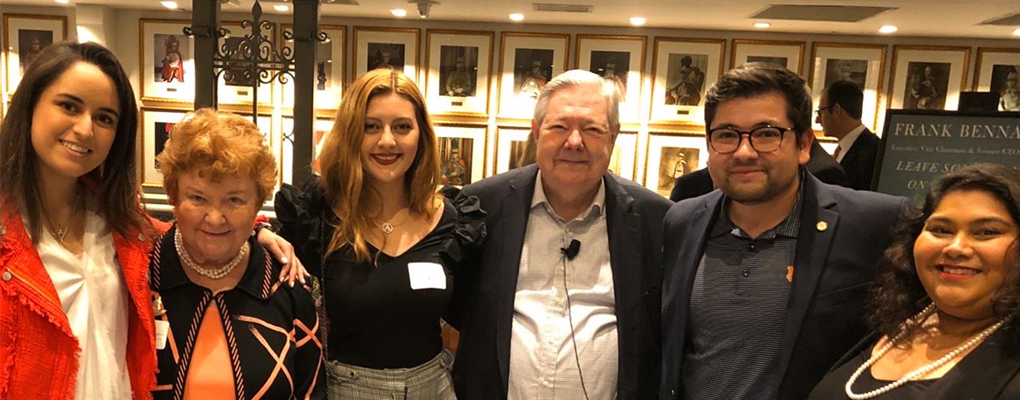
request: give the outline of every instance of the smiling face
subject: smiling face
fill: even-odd
[[[923,229],[915,241],[913,250],[917,274],[927,293],[941,311],[961,319],[976,320],[992,317],[991,298],[1003,284],[1016,262],[1018,229],[1017,225],[1004,205],[996,198],[982,190],[958,190],[945,195],[935,210],[926,221]]]
[[[542,174],[542,179],[548,183],[548,187],[562,188],[568,190],[587,190],[597,185],[607,170],[619,128],[610,126],[608,116],[608,102],[599,85],[578,85],[564,88],[556,92],[550,97],[546,113],[540,126],[533,120],[532,130],[536,140],[536,159]]]
[[[807,134],[798,136],[794,130],[783,134],[781,146],[773,152],[759,153],[750,146],[749,137],[744,134],[736,151],[728,154],[718,153],[709,145],[708,167],[715,185],[734,201],[745,204],[761,204],[777,199],[783,194],[797,189],[799,166],[807,163],[810,158],[811,136]],[[712,129],[723,127],[746,131],[767,125],[791,129],[793,124],[787,116],[785,100],[777,92],[754,97],[733,99],[719,104],[712,122]]]
[[[178,180],[178,193],[174,208],[175,219],[187,250],[195,261],[210,266],[221,266],[235,257],[243,244],[252,233],[252,226],[258,210],[256,184],[251,176],[228,175],[216,180],[200,175],[197,168],[181,174]]]
[[[414,104],[397,93],[391,93],[373,97],[367,105],[364,130],[361,149],[361,159],[367,182],[372,185],[389,184],[401,182],[415,160],[419,139],[419,131]]]
[[[120,113],[119,100],[114,82],[97,67],[89,63],[79,62],[70,67],[43,91],[35,107],[32,118],[31,139],[33,148],[37,156],[37,167],[42,179],[75,180],[100,166],[105,161],[116,135]]]

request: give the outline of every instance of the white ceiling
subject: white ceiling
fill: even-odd
[[[630,16],[647,17],[647,27],[717,30],[754,30],[752,23],[760,21],[749,17],[773,4],[878,6],[898,8],[855,23],[771,20],[772,26],[768,31],[854,35],[876,35],[881,26],[889,24],[899,26],[898,36],[968,37],[978,38],[1015,39],[1020,46],[1020,38],[1011,33],[1020,26],[981,26],[981,22],[1020,13],[1020,0],[747,0],[450,0],[440,0],[441,4],[432,7],[430,20],[473,21],[509,23],[508,14],[524,13],[524,23],[565,25],[627,26]],[[409,19],[417,19],[416,7],[405,0],[358,0],[360,5],[323,4],[321,12],[325,16],[376,18],[393,18],[389,10],[396,8],[406,8]],[[532,2],[594,5],[594,11],[589,14],[534,12]],[[118,8],[160,9],[159,0],[72,0],[72,2],[107,5]],[[5,4],[21,4],[55,6],[54,0],[1,0]],[[224,6],[223,12],[248,11],[253,0],[241,0],[241,6]],[[177,0],[181,7],[190,9],[192,0]],[[274,13],[267,0],[263,0],[265,13]]]

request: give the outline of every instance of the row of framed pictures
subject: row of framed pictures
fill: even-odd
[[[879,44],[812,42],[810,63],[805,60],[806,42],[731,39],[728,68],[754,61],[779,64],[806,77],[817,100],[822,89],[835,80],[847,79],[857,82],[866,91],[864,120],[874,129],[883,94],[888,108],[921,109],[955,109],[970,63],[970,47],[894,45],[892,76],[888,93],[883,92],[887,45]],[[394,68],[417,80],[419,76],[432,113],[488,116],[493,63],[494,32],[478,31],[426,30],[425,70],[419,71],[420,28],[354,27],[353,32],[353,68],[355,77],[375,68]],[[651,73],[652,93],[648,119],[653,123],[700,125],[704,93],[725,70],[726,39],[654,37]],[[505,32],[501,34],[497,79],[497,116],[529,119],[538,92],[550,78],[568,69],[571,34]],[[180,32],[189,21],[140,20],[142,65],[146,72],[142,84],[143,100],[189,101],[194,88],[185,82],[192,65],[190,39]],[[614,36],[577,34],[573,67],[593,71],[616,83],[622,93],[621,116],[625,122],[638,122],[647,43],[646,36]],[[344,59],[346,26],[322,26],[333,40],[320,45],[316,60],[316,108],[333,110],[340,97],[347,65]],[[1020,73],[1020,49],[978,48],[979,64],[972,89],[1006,94],[1009,72]],[[230,89],[238,83],[221,80],[222,103],[251,103],[250,88]],[[293,104],[293,89],[283,85],[282,106]],[[267,103],[280,102],[266,87],[258,97]],[[231,31],[240,27],[238,22],[222,23]],[[291,26],[281,24],[280,34]]]
[[[531,129],[523,126],[498,126],[491,140],[487,125],[438,123],[436,127],[442,174],[441,184],[459,186],[476,182],[486,177],[523,166],[527,139]],[[667,197],[677,177],[704,167],[707,156],[705,137],[697,132],[683,133],[650,133],[644,159],[639,161],[637,132],[622,132],[618,136],[609,167],[612,172],[640,183]],[[150,188],[162,187],[162,176],[155,159],[161,151],[173,126],[183,118],[187,111],[163,108],[143,107],[141,115],[141,179],[143,186]],[[270,115],[259,115],[257,122],[279,163],[279,183],[293,183],[293,144],[284,134],[293,128],[293,120],[289,117],[274,118]],[[317,119],[314,125],[313,143],[317,145],[332,128],[333,120]],[[644,162],[644,176],[636,176],[639,162]]]
[[[538,92],[550,78],[568,69],[571,34],[503,32],[501,37],[495,97],[490,95],[494,58],[494,31],[426,30],[425,68],[419,72],[420,28],[353,27],[353,76],[358,76],[373,68],[396,68],[420,82],[432,114],[488,117],[490,98],[495,99],[497,116],[512,119],[530,119]],[[731,39],[728,68],[751,61],[776,63],[807,77],[817,103],[822,89],[835,80],[848,79],[859,83],[865,91],[863,119],[874,131],[881,107],[911,109],[955,110],[970,66],[971,47],[894,45],[889,90],[883,90],[887,44],[812,42],[810,62],[805,57],[806,42]],[[654,37],[651,75],[645,80],[647,37],[576,34],[573,67],[592,71],[615,83],[623,95],[620,115],[625,124],[647,119],[653,125],[702,125],[704,93],[725,70],[727,39]],[[194,45],[182,31],[191,21],[144,19],[139,20],[140,93],[144,104],[191,103],[194,97]],[[3,38],[7,55],[6,75],[8,92],[13,92],[24,70],[45,45],[67,38],[67,17],[5,13]],[[1020,111],[1020,48],[981,48],[977,50],[977,68],[971,90],[999,92],[1003,110]],[[315,107],[321,110],[336,110],[347,74],[346,26],[324,25],[320,28],[331,36],[328,42],[319,44],[315,62]],[[223,74],[219,83],[220,104],[250,104],[255,101],[287,108],[293,104],[293,79],[287,84],[262,85],[254,91],[240,74]],[[239,21],[224,21],[221,25],[232,33],[222,41],[228,46],[241,40],[245,33]],[[267,33],[276,43],[284,43],[284,32],[293,29],[289,24],[280,24]],[[652,84],[647,114],[642,113],[642,86],[646,80]]]

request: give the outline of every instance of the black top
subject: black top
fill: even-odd
[[[311,274],[321,279],[326,314],[330,322],[327,341],[327,358],[345,363],[375,369],[414,367],[430,360],[442,351],[440,320],[450,305],[455,276],[462,265],[465,253],[472,251],[485,235],[484,216],[475,197],[457,196],[457,189],[443,189],[447,197],[439,224],[415,245],[396,257],[390,257],[369,245],[369,249],[376,262],[356,262],[351,248],[344,248],[322,259],[338,220],[326,202],[317,178],[312,178],[302,190],[286,184],[277,195],[275,205],[278,219],[283,224],[280,234],[295,246],[297,254]],[[418,268],[410,263],[432,263],[440,265],[445,276],[445,289],[426,288],[412,289],[408,268]]]
[[[319,326],[313,301],[308,291],[300,286],[292,288],[277,281],[281,268],[253,237],[249,237],[250,255],[246,270],[235,288],[214,294],[209,290],[195,284],[186,276],[174,245],[176,225],[157,241],[150,255],[150,285],[154,297],[159,295],[167,313],[155,319],[169,322],[170,328],[165,347],[157,351],[158,368],[157,385],[153,392],[154,400],[182,398],[199,329],[210,303],[216,302],[228,344],[236,399],[247,399],[260,393],[267,399],[301,398],[325,399],[325,376],[322,364],[322,349],[315,337]]]
[[[852,374],[869,358],[873,351],[872,345],[860,354],[838,368],[830,372],[811,393],[809,400],[818,400],[849,399],[845,391],[845,386]],[[909,381],[898,387],[881,395],[871,398],[882,400],[917,400],[928,399],[927,391],[937,379],[923,380]],[[893,382],[874,378],[870,367],[862,373],[852,386],[854,393],[861,394],[880,388]]]

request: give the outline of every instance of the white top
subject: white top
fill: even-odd
[[[865,126],[863,125],[859,125],[838,141],[838,145],[840,149],[839,156],[835,157],[837,162],[841,162],[844,157],[857,139],[860,135],[865,129]]]
[[[569,293],[574,333],[580,367],[589,399],[613,399],[617,391],[618,369],[618,330],[605,210],[605,186],[602,182],[592,205],[575,219],[567,222],[557,215],[547,201],[539,172],[532,201],[521,257],[515,295],[509,369],[509,400],[561,399],[584,399],[568,315],[566,294]],[[571,261],[560,252],[574,239],[581,241],[580,251]],[[564,273],[566,280],[567,293],[564,290]]]
[[[131,389],[126,360],[128,325],[129,298],[122,272],[117,260],[113,238],[103,219],[91,212],[87,212],[82,255],[76,255],[65,249],[47,229],[42,229],[42,236],[37,245],[37,251],[55,287],[65,313],[81,350],[75,395],[75,400],[118,400],[131,398]]]

